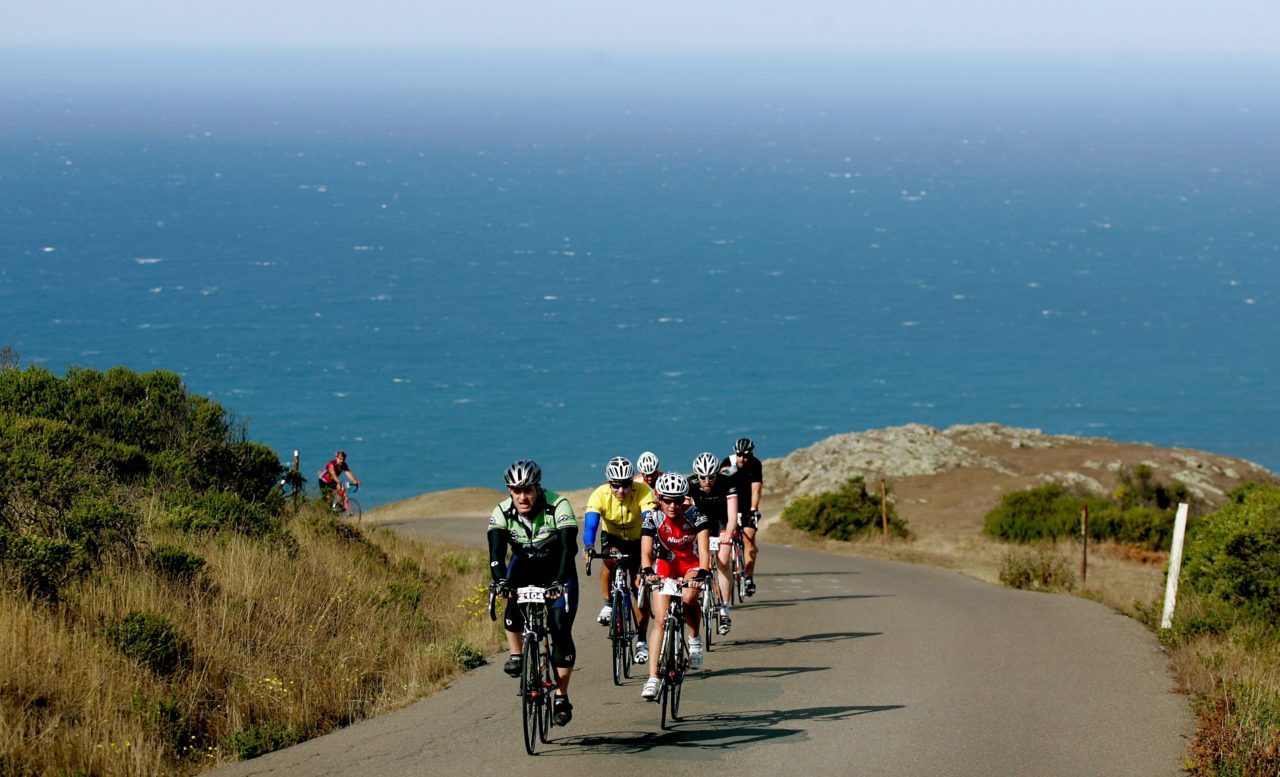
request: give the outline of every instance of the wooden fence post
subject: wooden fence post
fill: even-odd
[[[882,532],[883,536],[887,537],[888,533],[887,510],[886,495],[886,487],[885,480],[882,476],[879,481],[880,495],[882,518]]]
[[[1088,504],[1082,505],[1081,518],[1082,544],[1081,573],[1081,584],[1083,585],[1087,579],[1088,532]]]

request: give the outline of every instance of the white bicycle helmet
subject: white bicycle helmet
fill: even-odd
[[[539,465],[534,460],[520,460],[513,463],[506,471],[504,479],[507,486],[512,488],[534,486],[540,486],[541,472]]]
[[[636,464],[639,471],[642,475],[650,475],[657,471],[660,465],[659,459],[655,454],[649,451],[645,451],[639,457]]]
[[[693,460],[693,466],[694,474],[700,478],[708,478],[713,477],[719,474],[719,460],[712,452],[702,452]]]
[[[689,481],[682,475],[675,472],[666,472],[655,482],[655,489],[659,497],[670,499],[678,499],[687,496],[689,489]]]
[[[744,455],[753,453],[754,447],[754,442],[749,438],[742,437],[735,442],[734,449],[735,454]]]
[[[631,462],[624,457],[619,456],[611,459],[608,463],[605,470],[606,479],[611,482],[624,481],[628,481],[633,479],[634,473]]]

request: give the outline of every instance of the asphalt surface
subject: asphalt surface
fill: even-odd
[[[734,611],[733,632],[717,640],[702,669],[686,678],[680,719],[670,731],[659,730],[659,706],[639,699],[643,671],[619,688],[612,685],[608,639],[594,620],[598,597],[585,594],[574,631],[579,657],[571,688],[575,718],[532,758],[524,753],[515,681],[503,674],[497,661],[467,674],[443,692],[410,707],[258,759],[215,771],[214,775],[376,775],[382,777],[459,774],[581,775],[659,769],[673,775],[709,768],[738,775],[930,775],[963,777],[993,775],[1147,777],[1179,774],[1186,740],[1195,727],[1185,698],[1172,692],[1164,656],[1150,631],[1103,606],[1079,598],[1014,591],[930,568],[767,545],[762,551],[758,595]],[[477,543],[483,537],[484,519],[471,518],[397,522],[396,531]],[[595,577],[582,580],[587,594],[598,592]]]

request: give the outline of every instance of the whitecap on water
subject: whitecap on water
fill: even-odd
[[[660,317],[658,320],[659,323],[683,323],[684,320],[681,318],[665,317]]]
[[[556,301],[559,299],[558,296],[552,295],[544,295],[543,299],[547,301]]]
[[[469,398],[461,398],[453,400],[452,404],[456,405],[469,404],[473,403],[473,399]]]
[[[151,257],[144,258],[135,258],[134,260],[137,265],[146,265],[157,264],[163,262],[163,258]]]
[[[41,252],[48,253],[56,252],[56,248],[51,246],[45,246],[41,248]]]
[[[901,322],[901,326],[906,327],[914,327],[919,325],[919,321],[910,320]]]
[[[410,379],[397,377],[392,379],[392,382],[397,384],[410,383]]]
[[[200,293],[205,296],[209,296],[217,292],[219,287],[214,286],[202,289]]]
[[[662,372],[663,377],[674,378],[680,377],[684,374],[681,372]]]

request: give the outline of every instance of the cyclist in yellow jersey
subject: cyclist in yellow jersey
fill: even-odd
[[[648,485],[633,480],[634,474],[630,461],[624,457],[614,457],[606,466],[607,482],[596,488],[589,498],[584,517],[584,547],[589,550],[595,547],[597,530],[601,531],[600,550],[616,549],[629,557],[621,561],[634,587],[640,567],[640,535],[644,514],[657,509],[653,494]],[[612,615],[609,597],[609,587],[617,561],[607,558],[604,562],[605,571],[600,574],[600,586],[604,605],[597,618],[600,625],[609,625]],[[648,663],[646,636],[649,619],[648,605],[636,610],[640,638],[636,644],[635,663]]]

